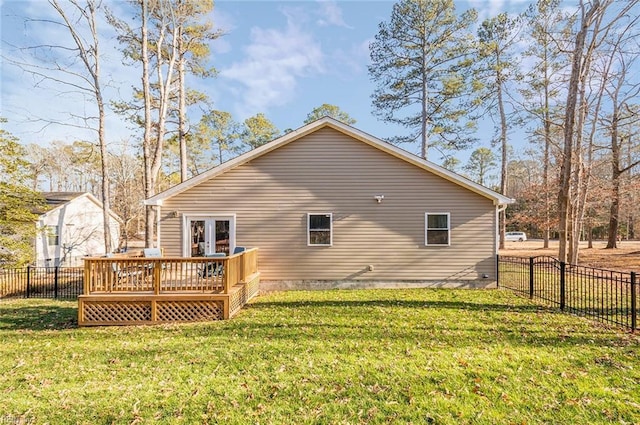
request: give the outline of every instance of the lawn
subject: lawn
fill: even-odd
[[[412,423],[417,424],[555,424],[640,423],[640,342],[638,337],[583,319],[538,306],[507,291],[401,290],[328,291],[272,293],[257,298],[232,321],[145,327],[76,328],[74,302],[20,300],[0,302],[0,422],[115,424],[145,423],[306,424]]]

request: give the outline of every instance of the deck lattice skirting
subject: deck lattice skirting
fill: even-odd
[[[213,260],[208,258],[129,258],[125,257],[85,259],[85,281],[84,294],[79,297],[78,322],[80,326],[133,325],[179,322],[224,320],[232,318],[252,298],[257,295],[259,290],[260,274],[257,269],[257,249],[251,249],[239,254]]]

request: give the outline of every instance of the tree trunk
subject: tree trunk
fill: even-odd
[[[591,23],[591,19],[599,6],[599,1],[595,0],[588,12],[584,13],[585,7],[583,1],[579,2],[582,15],[582,19],[580,23],[580,29],[576,35],[572,57],[571,72],[567,93],[563,134],[563,154],[560,175],[558,198],[559,220],[559,261],[567,262],[569,253],[568,249],[569,236],[568,231],[571,227],[571,197],[574,141],[576,110],[580,80],[584,71],[582,61],[587,33]]]
[[[502,194],[506,196],[506,193],[508,185],[508,155],[507,132],[507,122],[503,99],[502,86],[503,82],[501,72],[499,69],[497,72],[497,96],[501,127],[500,141],[501,143],[501,178],[500,189]],[[500,225],[499,246],[500,250],[505,248],[506,218],[506,209],[501,211],[500,216]],[[500,65],[500,56],[499,51],[496,51],[497,61]]]
[[[428,132],[427,113],[427,105],[429,101],[428,97],[429,95],[427,83],[427,73],[424,69],[425,65],[423,62],[422,83],[421,115],[421,156],[426,160],[428,156],[428,137],[427,130]],[[423,51],[423,61],[426,61],[426,51]]]
[[[182,23],[178,27],[177,35],[178,51],[178,67],[177,71],[178,75],[179,95],[179,119],[178,132],[180,155],[180,178],[181,182],[187,180],[188,176],[186,134],[186,99],[185,76],[185,63],[183,41],[183,32]]]
[[[612,114],[612,119],[610,132],[612,156],[611,158],[612,170],[612,197],[610,209],[609,226],[608,234],[607,249],[613,249],[617,248],[617,240],[619,224],[620,203],[621,195],[620,181],[621,177],[620,162],[620,144],[618,140],[618,115],[617,106],[614,101],[614,110]]]
[[[110,194],[110,181],[108,173],[108,154],[106,146],[105,133],[105,118],[104,107],[101,95],[98,95],[100,99],[98,103],[99,115],[99,140],[101,160],[102,188],[103,216],[104,244],[106,253],[111,253],[113,250],[113,244],[111,236],[110,213],[111,209]]]
[[[147,0],[142,0],[140,4],[141,6],[141,58],[143,69],[142,77],[144,104],[144,131],[143,136],[144,190],[145,198],[149,198],[153,196],[155,181],[152,171],[151,145],[152,135],[151,108],[150,68],[149,61],[150,63],[148,48],[148,4]],[[145,209],[145,247],[153,247],[154,235],[155,231],[154,224],[154,211],[152,206],[146,204]]]
[[[102,197],[103,207],[103,224],[105,253],[111,253],[113,250],[113,245],[111,235],[110,215],[111,207],[110,180],[108,170],[108,157],[107,144],[105,132],[105,114],[104,103],[102,95],[100,82],[99,49],[98,36],[94,24],[92,33],[95,43],[95,61],[94,84],[99,114],[98,133],[98,137],[100,149],[101,163]],[[93,22],[95,22],[95,9],[91,8],[91,14]]]
[[[549,248],[550,228],[550,212],[549,179],[550,145],[551,147],[551,132],[550,107],[549,100],[550,96],[549,89],[549,85],[548,52],[545,44],[544,55],[544,71],[545,75],[544,92],[544,109],[543,114],[544,124],[544,146],[543,169],[543,177],[545,218],[545,222],[543,232],[543,248]]]
[[[98,6],[94,1],[88,0],[85,8],[75,2],[71,2],[88,25],[91,35],[90,41],[86,41],[76,30],[76,25],[70,21],[68,14],[59,4],[56,0],[51,0],[51,4],[64,21],[66,26],[78,49],[78,57],[82,62],[88,74],[85,80],[95,99],[98,110],[98,125],[97,129],[101,171],[101,187],[104,246],[106,254],[112,252],[112,244],[110,220],[110,182],[107,163],[108,159],[107,145],[105,131],[105,111],[100,80],[100,59],[99,38],[96,20],[96,14]],[[81,179],[78,189],[86,191],[88,181]]]

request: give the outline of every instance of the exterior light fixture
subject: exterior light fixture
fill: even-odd
[[[381,203],[384,198],[384,195],[375,195],[374,198],[377,202],[377,203]]]

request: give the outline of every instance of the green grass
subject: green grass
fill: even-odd
[[[403,423],[472,424],[561,424],[640,423],[640,343],[637,337],[590,321],[537,306],[506,291],[402,290],[365,290],[273,293],[259,297],[231,321],[146,327],[76,328],[76,303],[30,300],[0,301],[0,424],[18,418],[35,423],[128,424],[132,423],[317,424]]]

